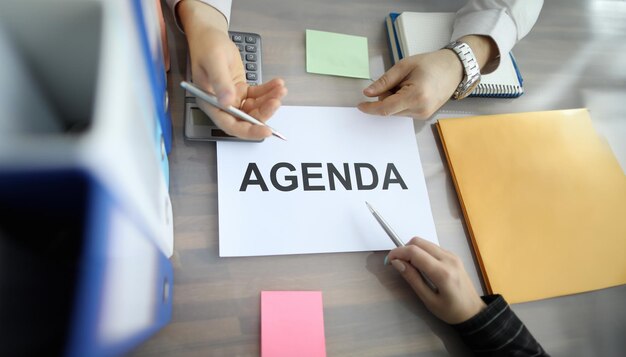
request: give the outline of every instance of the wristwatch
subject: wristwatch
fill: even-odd
[[[455,52],[462,64],[464,69],[464,77],[451,97],[457,101],[466,97],[467,97],[480,82],[481,75],[477,61],[469,45],[463,42],[453,41],[444,47],[445,49],[449,49]]]

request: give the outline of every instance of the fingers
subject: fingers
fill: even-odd
[[[230,135],[236,136],[243,139],[254,140],[259,140],[271,135],[271,131],[268,127],[253,124],[235,118],[229,114],[199,100],[198,104],[203,111],[213,120],[213,122],[225,132]]]
[[[392,91],[406,76],[410,72],[410,67],[405,64],[405,61],[401,61],[395,65],[381,76],[380,78],[371,84],[363,90],[363,94],[367,96],[372,97],[378,96],[387,91]]]
[[[408,73],[408,67],[399,63],[382,75],[379,79],[363,90],[364,95],[371,97],[378,96],[379,100],[375,102],[363,102],[357,105],[358,109],[366,113],[386,116],[395,114],[408,108],[408,98],[405,98],[406,92],[402,93],[402,87],[397,93],[393,91],[406,76]]]
[[[382,93],[378,96],[378,100],[382,100],[381,101],[390,96],[394,94],[394,92],[389,91],[385,91],[387,92]]]
[[[419,247],[437,259],[441,260],[448,256],[450,253],[437,245],[431,242],[421,238],[417,237],[413,237],[406,245],[415,245]]]
[[[262,101],[258,107],[252,110],[251,114],[260,120],[266,122],[278,109],[281,105],[280,100],[276,99],[267,99],[269,100]]]
[[[274,80],[261,86],[251,87],[248,91],[248,95],[241,109],[251,114],[260,120],[265,121],[271,117],[281,104],[281,100],[287,93],[287,88],[284,87],[284,82],[281,80]],[[257,87],[266,86],[266,84],[269,86],[266,88],[255,88]]]
[[[365,113],[384,116],[394,115],[408,109],[410,104],[410,98],[406,96],[406,91],[402,92],[400,91],[381,100],[373,102],[363,102],[358,104],[357,108]]]
[[[249,86],[247,93],[247,98],[258,98],[262,97],[275,90],[281,88],[285,89],[283,96],[286,95],[286,90],[284,81],[280,78],[275,78],[270,81],[256,86]]]
[[[424,281],[418,270],[417,271],[414,267],[399,259],[391,260],[391,263],[394,267],[403,277],[412,288],[421,300],[425,302],[428,305],[434,302],[437,294],[434,292],[432,290]]]
[[[370,102],[363,102],[358,104],[357,108],[362,111],[369,114],[385,116],[393,115],[400,116],[407,116],[425,120],[432,116],[439,107],[439,102],[434,102],[420,94],[415,85],[408,83],[401,87],[397,92],[392,94],[384,93],[380,96],[378,101]]]
[[[415,268],[420,270],[430,277],[433,275],[438,275],[438,272],[442,269],[442,265],[440,261],[419,246],[412,244],[410,244],[403,247],[399,247],[392,250],[388,255],[388,260],[391,261],[395,259],[399,259],[409,263]]]
[[[249,86],[241,82],[235,86],[235,102],[239,103],[243,102],[241,109],[256,118],[262,121],[267,121],[281,105],[280,99],[286,95],[287,90],[282,79],[276,79],[258,86]],[[234,117],[218,109],[200,102],[200,106],[222,130],[231,135],[250,140],[259,140],[271,135],[271,131],[269,128],[252,124]]]
[[[280,97],[268,97],[256,99],[252,98],[247,99],[241,109],[250,114],[260,120],[264,122],[268,120],[281,105]]]

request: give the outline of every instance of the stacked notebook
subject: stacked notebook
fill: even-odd
[[[401,14],[395,13],[390,13],[386,20],[387,29],[394,63],[405,57],[411,56],[416,54],[434,51],[442,48],[450,42],[456,13],[450,12],[402,12]],[[494,97],[511,98],[518,97],[524,93],[522,77],[511,52],[507,55],[502,56],[500,65],[494,72],[482,76],[481,82],[474,90],[470,96],[477,97]]]
[[[481,116],[439,120],[437,125],[473,246],[488,292],[501,294],[511,303],[541,299],[611,287],[626,283],[626,177],[608,144],[596,134],[587,109],[565,110]]]

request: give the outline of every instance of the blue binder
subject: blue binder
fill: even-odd
[[[151,81],[152,90],[156,112],[158,116],[158,121],[162,131],[167,154],[171,153],[172,141],[172,125],[170,115],[166,109],[167,83],[165,68],[163,61],[162,54],[161,42],[157,40],[156,49],[150,49],[150,40],[148,35],[147,26],[144,16],[145,12],[142,4],[142,0],[132,0],[132,6],[134,11],[135,21],[137,25],[145,61],[145,66],[148,72],[148,76]]]
[[[90,173],[80,168],[57,168],[3,170],[0,174],[0,288],[3,297],[0,303],[0,344],[7,355],[116,356],[128,352],[170,321],[173,272],[171,264],[150,239],[140,220],[124,207],[123,201],[114,196]]]
[[[155,145],[155,153],[160,163],[161,168],[165,181],[165,187],[169,188],[170,175],[169,174],[169,162],[167,152],[165,137],[167,136],[163,133],[161,125],[155,125],[155,131],[154,135]]]

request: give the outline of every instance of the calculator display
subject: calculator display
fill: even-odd
[[[210,126],[214,126],[214,124],[212,120],[198,107],[193,107],[195,108],[191,108],[191,112],[192,120],[193,125]]]

